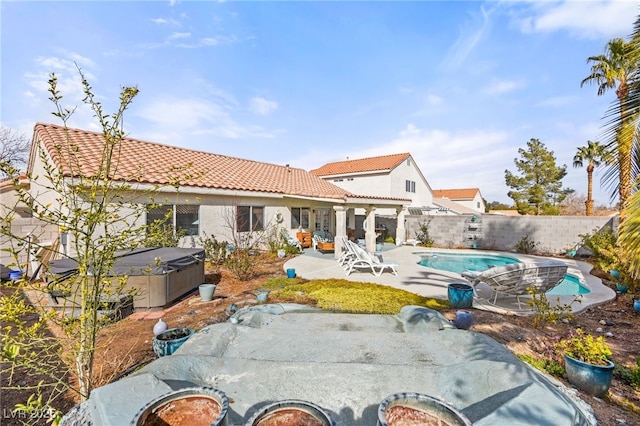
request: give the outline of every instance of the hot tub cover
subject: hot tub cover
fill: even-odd
[[[159,275],[181,270],[195,263],[204,261],[205,253],[204,249],[196,248],[185,248],[164,247],[160,248],[140,248],[129,251],[118,253],[110,276],[124,276]],[[65,276],[73,274],[77,271],[78,265],[76,259],[60,259],[49,262],[49,272],[55,275],[60,275]]]

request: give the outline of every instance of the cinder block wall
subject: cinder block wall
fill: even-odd
[[[53,242],[58,236],[58,227],[54,225],[48,224],[37,219],[31,218],[18,217],[11,221],[11,234],[14,235],[26,236],[30,234],[36,238],[40,242]],[[8,237],[4,236],[0,238],[0,264],[7,265],[11,265],[11,269],[17,269],[17,265],[12,265],[16,261],[9,251],[12,247],[17,247],[17,241],[9,241]],[[20,263],[27,261],[27,254],[26,250],[20,250]]]
[[[578,245],[581,240],[580,234],[587,234],[606,227],[618,228],[618,217],[553,216],[522,216],[516,217],[492,215],[478,215],[478,230],[471,232],[465,229],[468,225],[470,216],[407,216],[405,226],[407,230],[407,238],[414,238],[420,228],[420,224],[428,222],[429,235],[434,241],[434,245],[449,248],[470,247],[469,234],[477,234],[477,248],[510,251],[526,236],[536,244],[536,252],[552,254],[563,253],[570,247]]]

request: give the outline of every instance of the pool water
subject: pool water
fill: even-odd
[[[426,252],[424,253],[418,253],[422,256],[422,260],[418,263],[423,266],[435,269],[447,271],[460,274],[465,271],[473,271],[480,272],[498,266],[504,266],[521,262],[516,258],[504,255],[474,254],[461,253],[457,254],[451,253]],[[557,286],[545,294],[554,296],[567,295],[578,295],[591,293],[589,289],[580,283],[580,279],[574,275],[567,274],[562,282]]]
[[[457,273],[461,273],[465,271],[484,271],[493,267],[519,263],[518,259],[509,256],[482,254],[443,254],[442,253],[421,253],[422,259],[419,264],[426,267]]]
[[[581,284],[580,280],[577,276],[573,275],[567,274],[562,282],[557,286],[551,290],[545,293],[548,295],[553,295],[557,296],[562,295],[581,295],[590,293],[590,290],[588,288]]]

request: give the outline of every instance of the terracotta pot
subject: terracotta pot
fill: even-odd
[[[228,399],[224,393],[219,390],[208,387],[191,387],[169,392],[151,401],[141,408],[131,423],[131,426],[153,426],[182,424],[192,426],[227,426]]]
[[[413,424],[428,425],[471,426],[471,422],[464,414],[454,407],[439,399],[428,395],[416,393],[398,393],[389,396],[382,401],[378,408],[378,426],[388,426]]]
[[[336,424],[328,412],[317,405],[306,401],[292,399],[275,402],[264,407],[250,418],[245,426],[285,426],[290,425],[294,426],[298,425],[313,426],[335,426]]]

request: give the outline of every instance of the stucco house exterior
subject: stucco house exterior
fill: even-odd
[[[455,202],[477,213],[484,213],[486,209],[485,203],[479,188],[463,188],[459,189],[438,189],[433,191],[433,197],[440,199],[447,199]]]
[[[325,230],[337,236],[346,236],[349,217],[353,225],[354,209],[362,209],[367,212],[366,220],[369,225],[365,238],[368,250],[375,251],[375,210],[384,208],[402,215],[411,201],[401,196],[389,197],[355,194],[302,169],[192,150],[129,138],[122,140],[118,166],[112,180],[130,183],[130,198],[141,204],[151,204],[148,193],[155,192],[155,204],[162,200],[160,209],[148,210],[145,220],[149,223],[168,211],[172,212],[174,228],[186,231],[187,235],[180,243],[184,246],[198,246],[198,236],[215,235],[218,240],[233,241],[230,232],[245,232],[274,224],[284,229],[294,238],[299,231]],[[45,167],[53,167],[62,171],[68,185],[72,185],[77,172],[64,157],[73,154],[82,166],[82,175],[96,174],[105,140],[101,133],[49,124],[39,123],[35,125],[27,173],[32,179],[23,183],[40,203],[56,205],[61,194],[47,189]],[[37,220],[22,211],[20,215],[24,220],[20,232],[37,232]],[[2,190],[3,208],[7,208],[6,200],[11,200],[11,188],[4,186]],[[397,235],[405,235],[404,220],[398,220]],[[336,243],[335,254],[339,256],[340,248]]]
[[[408,207],[412,209],[427,208],[433,208],[433,191],[410,153],[401,153],[381,156],[349,160],[327,163],[320,167],[309,172],[352,193],[365,193],[387,198],[399,197],[412,200]],[[395,216],[395,210],[381,208],[376,212],[381,216]]]

